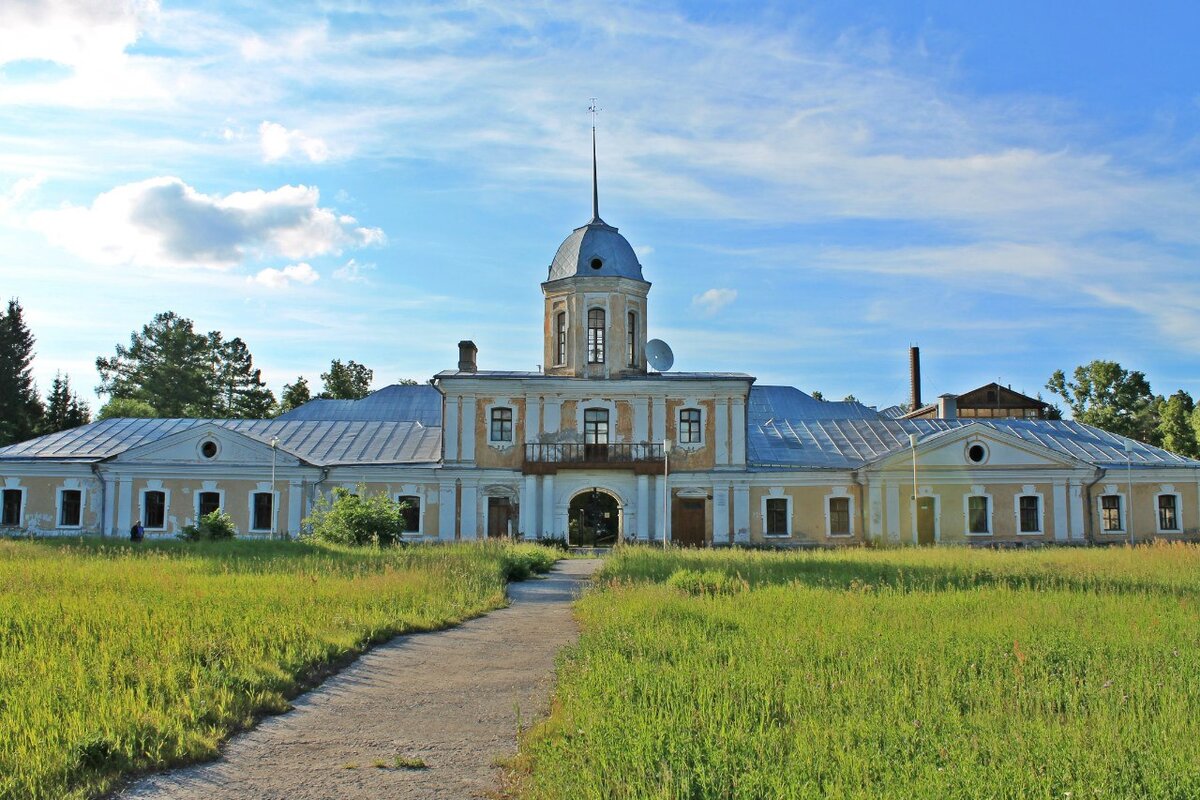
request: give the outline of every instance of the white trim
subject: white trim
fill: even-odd
[[[835,486],[831,493],[824,496],[825,535],[829,538],[852,538],[856,535],[855,526],[855,497],[848,492],[845,486]],[[833,533],[831,526],[831,512],[830,503],[831,499],[848,499],[849,528],[847,533]]]
[[[247,532],[257,534],[274,532],[278,530],[278,520],[280,492],[273,490],[268,481],[265,486],[260,485],[248,492],[247,497],[248,511]],[[272,499],[271,517],[272,525],[267,528],[254,528],[255,517],[254,508],[254,497],[260,494],[269,494]]]
[[[1017,493],[1014,497],[1015,531],[1018,535],[1032,536],[1045,535],[1045,499],[1043,493],[1032,490],[1033,486],[1025,486],[1021,492]],[[1036,497],[1038,501],[1038,528],[1034,531],[1022,531],[1021,526],[1021,517],[1020,502],[1023,497]]]
[[[1177,534],[1182,533],[1184,529],[1182,523],[1182,496],[1180,493],[1173,491],[1174,486],[1163,486],[1163,491],[1154,495],[1154,503],[1153,510],[1156,534]],[[1164,496],[1170,496],[1175,498],[1175,515],[1177,527],[1170,529],[1160,528],[1159,498]]]
[[[1128,506],[1125,494],[1107,485],[1106,490],[1096,497],[1097,529],[1103,535],[1124,535],[1128,532],[1127,517],[1127,510]],[[1104,524],[1103,498],[1107,496],[1115,496],[1120,498],[1118,511],[1121,525],[1120,529],[1105,529]]]
[[[608,437],[607,442],[611,444],[619,442],[618,433],[618,411],[615,401],[598,398],[581,398],[576,403],[576,432],[579,437],[578,442],[586,442],[584,419],[585,412],[590,409],[603,409],[608,411]]]
[[[427,504],[422,491],[418,490],[410,491],[402,491],[393,492],[392,497],[395,502],[400,503],[402,498],[412,497],[418,500],[418,529],[414,531],[405,531],[402,536],[423,536],[425,526],[424,521],[424,517]]]
[[[220,457],[222,449],[222,443],[219,438],[209,432],[197,439],[195,446],[197,457],[201,462],[211,462],[215,461]],[[208,457],[202,452],[204,445],[211,442],[215,445],[216,449],[212,457]]]
[[[86,508],[86,488],[80,485],[64,485],[56,487],[55,498],[55,529],[80,529],[84,527],[84,520]],[[79,522],[72,525],[64,524],[62,520],[62,494],[66,491],[76,491],[80,493],[79,514]],[[79,484],[78,480],[70,479],[75,484]]]
[[[966,536],[990,536],[994,535],[993,517],[994,513],[994,504],[992,494],[977,490],[983,487],[973,487],[973,491],[964,495],[963,499],[964,521],[964,532]],[[987,528],[986,532],[971,532],[970,527],[970,498],[981,497],[987,500]]]
[[[963,451],[963,458],[965,463],[970,466],[984,466],[989,462],[991,453],[988,444],[980,438],[976,437],[971,437],[964,442]],[[969,454],[971,449],[976,446],[982,447],[983,451],[983,457],[980,461],[975,461],[971,459]]]
[[[488,446],[499,451],[507,451],[516,446],[518,439],[519,412],[514,402],[508,397],[498,397],[484,408],[484,421],[486,428],[486,441]],[[511,413],[511,435],[508,441],[492,439],[492,412],[498,409],[508,409]]]
[[[169,527],[171,491],[161,486],[161,481],[148,482],[147,486],[139,490],[138,499],[138,508],[139,512],[137,518],[142,525],[145,531],[166,531]],[[163,518],[163,526],[150,528],[146,524],[145,517],[146,509],[145,494],[152,492],[159,492],[164,495]],[[150,484],[158,484],[157,486]]]
[[[20,478],[7,478],[4,486],[0,488],[0,492],[7,491],[17,491],[21,492],[21,499],[19,508],[18,521],[14,524],[8,524],[0,525],[0,527],[12,529],[24,527],[26,512],[26,505],[28,498],[28,487],[24,487],[20,486]],[[2,494],[0,494],[0,502],[2,502]]]
[[[790,538],[793,534],[793,502],[792,497],[784,492],[782,487],[771,487],[768,493],[763,495],[760,501],[760,515],[762,535],[765,538]],[[786,510],[785,519],[787,528],[786,533],[768,533],[768,521],[767,508],[768,500],[783,500],[786,504]]]
[[[194,491],[192,507],[193,513],[193,524],[198,524],[200,519],[199,506],[201,493],[217,493],[219,496],[219,503],[218,510],[226,511],[226,499],[225,490],[217,488],[214,481],[205,481],[202,487]]]

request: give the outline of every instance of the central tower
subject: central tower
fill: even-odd
[[[643,279],[641,266],[632,247],[616,228],[605,223],[599,216],[595,137],[593,125],[593,212],[591,221],[572,232],[559,247],[550,267],[547,281],[542,284],[545,305],[544,318],[544,374],[592,378],[609,378],[646,373],[645,347],[647,326],[647,297],[651,284]]]

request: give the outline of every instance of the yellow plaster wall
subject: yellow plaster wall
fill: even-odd
[[[1132,513],[1132,531],[1135,541],[1144,541],[1151,537],[1168,539],[1183,536],[1194,536],[1200,533],[1200,505],[1198,501],[1198,491],[1196,482],[1178,483],[1155,482],[1133,484],[1133,501],[1129,509]],[[1092,487],[1085,512],[1089,517],[1089,529],[1096,541],[1129,541],[1129,532],[1116,533],[1103,533],[1099,507],[1099,497],[1107,493],[1106,486],[1113,485],[1119,495],[1128,496],[1128,483],[1118,479],[1122,476],[1118,469],[1110,472],[1108,477]],[[1174,487],[1172,492],[1180,496],[1177,508],[1183,528],[1182,534],[1157,534],[1157,496],[1168,486]]]
[[[863,539],[861,507],[862,499],[859,495],[857,486],[848,486],[846,495],[852,498],[852,523],[853,537],[830,537],[826,535],[825,506],[826,496],[834,494],[833,485],[813,487],[784,487],[782,494],[773,494],[769,487],[750,487],[750,537],[752,542],[783,545],[802,543],[833,545],[860,543]],[[763,514],[763,498],[785,496],[791,499],[791,536],[766,536]]]
[[[671,453],[672,468],[680,471],[703,470],[712,469],[715,465],[715,449],[716,427],[715,413],[716,404],[714,400],[700,400],[697,405],[703,409],[704,425],[704,442],[702,447],[694,450],[685,449],[678,444],[679,424],[679,409],[696,406],[686,405],[683,400],[668,399],[665,404],[666,414],[667,438],[675,444]]]
[[[81,528],[60,529],[69,533],[98,531],[102,524],[103,487],[95,477],[65,476],[20,476],[13,474],[0,474],[0,487],[24,489],[25,493],[25,502],[23,515],[19,529],[46,532],[57,532],[57,489],[62,488],[78,488],[84,490],[83,507],[81,517]],[[16,487],[4,487],[7,478],[20,478],[20,485]],[[77,479],[78,485],[66,486],[66,481],[71,478]],[[0,528],[0,531],[13,529]]]
[[[507,404],[514,409],[513,441],[504,447],[499,447],[489,442],[490,428],[490,419],[489,406],[495,403],[497,398],[480,396],[476,398],[475,439],[475,464],[482,468],[520,469],[523,463],[523,449],[524,433],[526,422],[526,403],[523,397],[509,398]]]

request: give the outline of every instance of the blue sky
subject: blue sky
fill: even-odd
[[[535,369],[541,359],[541,282],[559,241],[590,216],[588,98],[598,97],[601,213],[631,240],[651,282],[650,333],[673,344],[679,370],[745,370],[760,379],[884,406],[907,398],[906,347],[921,344],[926,395],[964,391],[994,379],[1035,394],[1053,370],[1104,357],[1146,372],[1156,392],[1200,391],[1200,102],[1197,6],[1187,3],[908,2],[629,4],[597,3],[209,3],[10,0],[0,6],[0,268],[4,295],[20,297],[38,340],[37,376],[43,388],[60,368],[83,390],[95,385],[94,360],[164,309],[246,340],[274,390],[302,374],[315,383],[331,358],[353,358],[375,369],[377,386],[405,376],[423,379],[455,364],[458,339],[475,339],[483,369]]]

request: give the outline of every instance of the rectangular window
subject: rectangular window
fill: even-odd
[[[268,492],[257,492],[252,494],[252,530],[261,531],[269,531],[273,529],[273,494]]]
[[[1019,503],[1019,530],[1023,533],[1036,533],[1041,531],[1040,497],[1035,496],[1020,496]]]
[[[1107,532],[1122,531],[1123,529],[1121,516],[1121,497],[1118,495],[1105,495],[1101,497],[1102,529]]]
[[[829,499],[829,506],[830,536],[845,536],[851,534],[850,521],[850,502],[848,497],[835,497]]]
[[[220,492],[199,492],[197,496],[197,502],[198,516],[202,517],[215,511],[220,510],[221,506],[220,496]]]
[[[605,363],[605,310],[593,307],[588,313],[588,362],[594,364]]]
[[[420,496],[400,495],[396,499],[401,506],[401,515],[404,521],[404,532],[409,534],[416,533],[420,533],[420,522],[421,500]]]
[[[494,408],[491,412],[490,442],[511,442],[513,438],[513,412],[511,408]]]
[[[627,358],[628,366],[632,368],[637,367],[637,355],[636,351],[637,331],[637,315],[631,311],[628,315],[627,328]]]
[[[679,441],[683,444],[698,444],[702,441],[701,436],[701,413],[699,409],[681,409],[679,413]]]
[[[58,526],[63,527],[80,527],[82,518],[82,491],[77,489],[65,489],[60,491],[59,515]]]
[[[1177,500],[1176,496],[1172,494],[1158,495],[1158,513],[1159,529],[1163,531],[1175,531],[1180,530],[1176,504]]]
[[[985,496],[970,496],[968,500],[968,532],[974,534],[990,534],[988,508],[989,498]]]
[[[145,529],[164,529],[166,518],[166,499],[165,492],[155,490],[142,492],[142,524]]]
[[[9,526],[18,526],[22,523],[21,516],[23,495],[23,491],[19,489],[3,489],[2,513],[0,516],[0,525]]]
[[[767,498],[766,503],[766,535],[788,535],[788,501],[783,498]]]
[[[566,312],[561,312],[556,315],[556,364],[561,365],[566,362],[567,333],[566,316]]]

